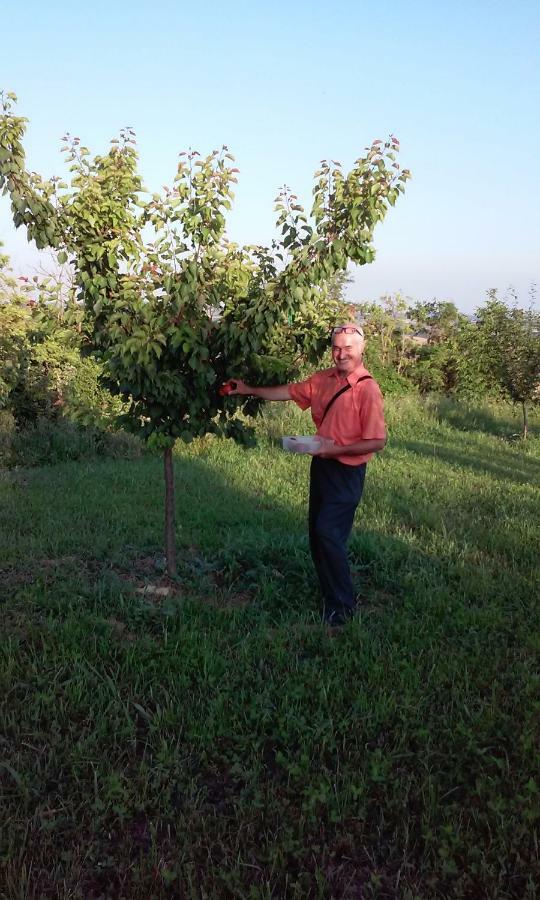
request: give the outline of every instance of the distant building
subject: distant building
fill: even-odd
[[[413,334],[405,335],[405,340],[416,345],[424,345],[428,343],[430,338],[430,334],[429,330],[424,328],[419,330]]]

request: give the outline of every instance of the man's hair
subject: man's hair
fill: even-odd
[[[352,334],[355,333],[359,335],[364,340],[364,332],[362,326],[358,325],[355,323],[344,323],[333,327],[331,333],[331,341],[333,345],[334,335],[342,333],[348,333]]]

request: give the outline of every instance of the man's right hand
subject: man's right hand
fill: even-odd
[[[227,384],[232,386],[227,392],[229,396],[236,395],[248,395],[271,401],[276,400],[290,400],[289,385],[255,387],[248,385],[241,380],[237,379],[231,379]],[[236,387],[232,387],[233,383]]]
[[[231,386],[231,390],[229,391],[229,395],[248,395],[253,393],[252,388],[239,379],[232,379],[229,383]]]

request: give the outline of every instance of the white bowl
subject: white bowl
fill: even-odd
[[[317,437],[312,435],[310,436],[286,436],[282,438],[282,443],[283,449],[291,452],[302,453],[308,453],[311,451],[317,450],[321,444],[321,440]]]

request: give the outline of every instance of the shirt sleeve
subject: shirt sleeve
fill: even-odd
[[[289,391],[291,399],[303,410],[307,409],[311,406],[312,400],[312,379],[308,378],[307,380],[289,385]]]
[[[386,432],[383,407],[383,397],[378,385],[371,382],[362,400],[360,411],[360,422],[362,439],[366,440],[383,439],[386,437]]]

